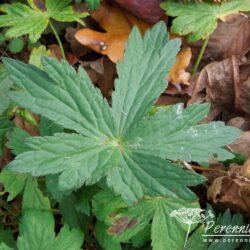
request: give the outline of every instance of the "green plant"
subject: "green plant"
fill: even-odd
[[[208,104],[192,105],[185,109],[180,104],[165,108],[155,108],[152,113],[152,106],[166,87],[166,77],[173,64],[180,45],[180,40],[167,40],[165,24],[159,23],[146,33],[143,39],[138,29],[134,28],[127,44],[123,62],[117,65],[118,77],[112,97],[112,108],[97,89],[93,86],[84,70],[79,68],[78,73],[65,61],[60,62],[51,58],[42,58],[42,69],[7,58],[3,60],[9,76],[19,90],[9,92],[9,96],[15,103],[42,116],[40,132],[42,136],[31,137],[17,129],[10,142],[10,148],[16,152],[17,156],[7,167],[7,177],[2,177],[2,183],[10,183],[8,177],[11,173],[19,180],[25,174],[25,178],[18,187],[18,192],[12,191],[11,199],[20,193],[30,174],[36,177],[46,176],[47,191],[53,199],[59,203],[64,215],[64,220],[70,227],[83,229],[82,214],[90,216],[90,204],[92,200],[92,211],[98,219],[95,230],[100,245],[106,249],[121,249],[120,242],[127,242],[133,235],[134,244],[138,246],[145,242],[142,238],[152,237],[153,250],[173,249],[184,244],[186,229],[177,221],[170,220],[171,210],[183,207],[198,208],[197,197],[188,187],[204,182],[205,178],[195,173],[185,170],[175,162],[178,160],[202,162],[213,156],[221,160],[235,157],[223,147],[232,142],[241,134],[240,130],[226,126],[221,121],[197,125],[207,114],[210,108]],[[40,209],[51,210],[44,202],[38,206],[40,212],[31,212],[35,209],[31,206],[30,218],[36,213],[38,219],[42,219]],[[131,215],[121,222],[115,214],[129,208]],[[28,223],[26,227],[22,227],[21,236],[31,230],[44,230],[37,225],[37,229],[28,228]],[[111,227],[108,234],[105,228],[113,223],[118,223],[118,227]],[[33,188],[25,188],[26,192],[39,190],[35,183]],[[33,246],[32,240],[27,235],[26,246]],[[35,241],[41,240],[40,235],[35,233]],[[110,234],[118,235],[115,241]],[[172,233],[168,232],[170,223]],[[41,196],[41,191],[36,191]]]
[[[250,11],[250,0],[235,0],[219,4],[215,4],[207,2],[197,3],[181,3],[177,1],[173,0],[165,0],[160,6],[165,10],[167,15],[175,17],[171,29],[172,33],[177,33],[181,35],[188,35],[188,41],[193,42],[197,41],[201,39],[205,41],[199,55],[196,63],[193,70],[193,75],[196,71],[208,42],[209,37],[214,31],[216,29],[218,20],[223,20],[225,16],[241,11]]]
[[[16,54],[14,53],[18,53],[22,51],[24,47],[24,41],[22,37],[17,37],[19,38],[16,38],[10,41],[9,45],[8,46],[10,52]]]
[[[6,14],[0,16],[0,27],[11,27],[6,31],[5,36],[9,38],[15,38],[23,35],[28,34],[31,42],[36,42],[47,27],[49,25],[53,32],[57,40],[62,52],[63,57],[65,57],[63,47],[59,37],[53,25],[52,20],[55,20],[61,22],[69,22],[76,21],[83,24],[81,18],[86,17],[87,13],[78,13],[74,11],[72,6],[70,6],[71,0],[46,0],[44,5],[40,1],[40,5],[31,0],[27,0],[28,5],[20,3],[4,4],[0,5],[0,11]]]

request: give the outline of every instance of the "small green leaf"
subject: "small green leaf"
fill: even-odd
[[[96,237],[99,243],[102,247],[105,250],[122,250],[120,243],[115,242],[112,238],[107,232],[107,226],[103,223],[98,221],[95,225],[95,229]]]
[[[24,41],[22,37],[17,37],[19,38],[16,38],[10,41],[9,45],[8,46],[10,52],[14,54],[19,53],[23,50],[24,46]]]
[[[22,210],[24,211],[30,209],[49,210],[50,208],[50,203],[48,198],[44,196],[38,186],[37,180],[32,177],[29,177],[26,184],[23,197],[22,206]]]
[[[4,192],[1,193],[4,193],[8,192],[9,194],[8,196],[7,201],[11,201],[12,200],[20,193],[21,193],[25,185],[28,175],[26,174],[22,174],[13,172],[8,170],[5,170],[0,173],[0,184],[1,182],[4,186]]]
[[[10,228],[4,229],[4,225],[1,225],[0,228],[0,242],[5,244],[9,247],[16,248],[16,243],[14,237]],[[1,247],[4,247],[0,245],[0,250],[1,249],[2,249]]]
[[[50,212],[46,211],[32,210],[27,210],[21,220],[20,229],[20,235],[18,238],[17,245],[19,250],[35,249],[52,250],[69,250],[67,249],[76,250],[80,250],[83,240],[83,234],[79,231],[75,229],[69,231],[69,227],[66,225],[62,228],[58,236],[55,238],[54,227],[54,221],[53,216]]]
[[[170,213],[174,210],[185,207],[186,208],[193,208],[198,207],[198,203],[188,203],[180,199],[174,199],[159,197],[144,199],[129,209],[128,212],[122,213],[113,218],[113,225],[109,228],[109,232],[114,236],[117,241],[126,241],[144,229],[152,221],[151,234],[152,244],[153,250],[181,249],[184,244],[184,240],[187,229],[181,222],[171,217],[170,218]],[[118,224],[123,221],[120,225]]]
[[[217,26],[217,22],[220,18],[222,21],[224,17],[230,14],[236,13],[239,11],[250,11],[250,4],[249,0],[236,0],[220,3],[222,4],[215,4],[206,2],[200,3],[184,3],[172,0],[164,0],[166,1],[160,5],[165,10],[167,15],[171,16],[176,17],[173,22],[171,29],[172,33],[177,33],[181,35],[189,35],[189,42],[193,42],[198,40],[207,38],[211,34],[213,33]]]
[[[33,48],[31,52],[29,60],[29,64],[31,64],[37,67],[42,69],[42,57],[47,56],[49,56],[50,52],[49,49],[48,51],[44,45],[42,45],[37,48]]]
[[[99,6],[100,4],[100,0],[86,0],[87,3],[89,8],[92,10],[96,10]]]
[[[5,35],[10,38],[17,37],[28,34],[32,43],[36,42],[47,27],[51,18],[58,21],[67,22],[76,21],[82,23],[81,18],[86,16],[86,13],[78,13],[74,12],[73,7],[68,4],[72,1],[66,0],[46,0],[45,3],[46,7],[46,11],[40,9],[30,0],[29,2],[29,6],[21,3],[17,3],[5,4],[0,5],[0,11],[6,14],[0,16],[0,27],[11,27],[6,31]]]
[[[76,198],[74,194],[73,193],[67,196],[66,195],[60,200],[59,205],[60,212],[63,217],[64,222],[72,228],[74,228],[81,229],[84,224],[84,219],[83,214],[82,214],[76,210],[75,203],[76,205]]]
[[[100,192],[94,196],[92,201],[93,213],[95,214],[99,221],[105,221],[108,216],[109,215],[113,213],[117,213],[117,212],[122,210],[125,208],[127,208],[127,204],[122,200],[120,196],[114,195],[115,194],[109,191],[102,191]]]
[[[11,150],[13,154],[18,155],[30,150],[30,149],[24,142],[27,138],[31,137],[27,132],[18,127],[15,127],[8,137],[9,141],[8,141],[7,145]]]
[[[0,246],[0,250],[12,250],[14,249],[10,247],[4,243],[1,243]]]

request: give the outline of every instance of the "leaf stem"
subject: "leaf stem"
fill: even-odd
[[[207,46],[209,39],[209,35],[203,42],[203,44],[201,48],[195,63],[194,67],[192,71],[192,75],[194,75],[197,71],[199,65],[205,50]]]
[[[66,59],[64,49],[60,38],[56,30],[51,21],[49,21],[49,24],[55,36],[57,41],[60,48],[63,59],[67,60]]]

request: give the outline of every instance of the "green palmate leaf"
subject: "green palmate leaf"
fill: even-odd
[[[82,233],[76,229],[70,230],[68,226],[66,225],[62,228],[58,236],[55,238],[54,227],[54,221],[53,216],[50,212],[46,211],[34,210],[27,210],[22,218],[19,230],[20,230],[20,235],[18,238],[17,245],[19,250],[35,249],[52,250],[66,250],[70,249],[75,250],[80,250],[81,244],[82,246],[83,237]]]
[[[122,195],[123,199],[133,202],[141,198],[145,194],[152,196],[160,194],[164,196],[179,197],[189,200],[193,200],[196,196],[185,186],[193,186],[203,182],[206,180],[201,176],[184,170],[179,166],[155,156],[138,153],[133,153],[123,154],[119,167],[113,169],[108,173],[107,180],[108,185],[117,193]]]
[[[26,174],[15,173],[15,172],[7,170],[5,170],[0,173],[0,184],[1,182],[4,186],[4,192],[2,192],[2,194],[8,192],[8,196],[7,201],[10,201],[14,199],[19,193],[21,193],[25,185],[28,175]]]
[[[118,151],[116,148],[100,140],[90,139],[80,135],[74,134],[66,134],[62,133],[49,137],[37,137],[31,138],[26,142],[33,151],[26,152],[16,158],[16,160],[9,164],[10,169],[25,173],[30,172],[33,176],[38,176],[50,174],[62,173],[59,178],[59,186],[61,190],[65,190],[74,188],[78,188],[83,185],[86,181],[89,183],[98,181],[101,177],[105,175],[117,157]]]
[[[107,101],[103,99],[99,90],[94,87],[90,81],[86,73],[81,68],[78,73],[64,61],[60,63],[53,59],[47,58],[42,62],[46,72],[43,71],[31,65],[27,65],[23,63],[9,59],[4,60],[6,65],[11,73],[11,78],[21,87],[26,91],[24,92],[12,92],[10,95],[13,100],[24,107],[31,108],[35,113],[40,114],[49,119],[66,128],[75,130],[84,135],[91,137],[106,137],[106,135],[112,137],[112,124],[111,113],[108,106]]]
[[[185,235],[187,228],[184,224],[173,218],[169,216],[171,212],[176,209],[186,207],[198,207],[198,203],[187,203],[179,199],[171,199],[160,197],[156,197],[152,199],[145,199],[141,201],[137,204],[129,209],[126,213],[122,214],[118,214],[113,220],[113,225],[109,228],[109,232],[114,236],[116,240],[121,241],[126,241],[148,226],[152,220],[151,229],[151,234],[152,244],[153,250],[181,249],[183,247]]]
[[[205,39],[216,29],[218,20],[223,18],[228,15],[240,11],[250,11],[250,4],[249,0],[235,0],[218,4],[209,3],[205,2],[201,3],[186,3],[186,4],[173,0],[164,0],[166,1],[160,5],[166,11],[167,15],[175,17],[171,30],[173,33],[177,33],[183,35],[189,35],[189,41],[192,42],[196,41],[200,39]]]
[[[72,134],[61,133],[53,136],[30,138],[25,143],[31,150],[20,155],[8,165],[9,169],[23,173],[30,173],[35,176],[48,175],[57,175],[58,181],[57,191],[77,189],[84,184],[93,184],[105,177],[109,187],[119,194],[129,203],[134,202],[146,195],[152,196],[159,195],[188,200],[195,200],[195,195],[186,187],[202,183],[205,179],[201,176],[184,170],[179,166],[164,159],[208,160],[210,155],[215,152],[222,158],[230,157],[228,153],[220,148],[234,139],[241,133],[220,123],[194,126],[197,122],[202,120],[209,110],[209,106],[203,105],[199,106],[195,105],[183,111],[182,107],[177,106],[149,115],[154,103],[166,86],[166,76],[174,61],[179,48],[179,40],[168,41],[165,26],[162,22],[155,26],[142,37],[136,27],[132,32],[128,42],[123,63],[118,65],[118,71],[119,79],[116,83],[116,89],[113,96],[111,109],[98,90],[91,83],[85,71],[80,68],[78,73],[65,61],[60,62],[48,58],[43,60],[43,70],[9,59],[4,60],[5,66],[11,78],[22,91],[12,91],[9,95],[16,103],[70,130]],[[229,136],[223,140],[220,133],[225,133]],[[202,149],[195,149],[195,144]],[[180,151],[183,151],[179,159]]]
[[[45,0],[45,11],[43,6],[38,6],[31,0],[29,0],[27,5],[19,3],[5,4],[0,5],[0,11],[6,14],[0,16],[0,27],[10,27],[7,31],[5,35],[8,37],[17,37],[21,36],[25,34],[29,34],[29,39],[33,42],[37,41],[41,35],[48,25],[51,18],[58,21],[67,22],[76,21],[82,23],[81,18],[86,16],[86,13],[76,13],[70,5],[71,0]]]
[[[119,136],[124,136],[131,127],[140,121],[167,86],[167,83],[165,79],[175,61],[176,55],[179,49],[180,44],[180,40],[171,40],[169,41],[164,31],[165,27],[163,24],[159,24],[145,34],[144,39],[142,39],[138,29],[133,29],[130,39],[126,47],[123,63],[118,63],[117,66],[118,78],[115,84],[115,91],[112,96],[112,107],[113,115]]]
[[[185,109],[179,104],[168,109],[162,109],[152,116],[150,116],[132,130],[130,134],[127,138],[128,142],[127,143],[133,147],[135,151],[142,152],[145,154],[156,154],[161,157],[173,160],[182,160],[204,162],[215,152],[221,160],[222,160],[234,157],[232,154],[220,147],[232,143],[242,132],[238,129],[226,126],[221,122],[216,122],[194,126],[203,119],[208,114],[210,106],[209,104],[196,105],[192,105]]]

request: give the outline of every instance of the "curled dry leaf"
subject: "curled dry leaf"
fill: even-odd
[[[131,14],[126,11],[123,11],[118,7],[114,4],[110,5],[104,2],[97,11],[91,13],[91,17],[95,19],[99,23],[100,27],[104,29],[107,33],[95,31],[91,29],[82,29],[77,32],[75,36],[78,41],[82,44],[92,49],[97,52],[107,56],[115,63],[123,58],[124,47],[133,26],[136,25],[140,30],[143,34],[151,26],[140,20]]]
[[[212,35],[209,40],[209,42],[206,51],[205,56],[212,58],[215,60],[222,60],[230,57],[234,55],[240,56],[244,56],[250,49],[250,20],[245,16],[241,14],[232,14],[225,18],[224,22],[220,21],[218,26],[216,30]]]
[[[229,147],[232,151],[243,155],[247,157],[250,157],[250,131],[246,131],[248,132],[244,132],[242,136],[232,143]]]
[[[136,16],[147,22],[151,23],[155,23],[156,22],[162,17],[164,13],[162,9],[159,7],[161,2],[160,0],[150,0],[152,1],[144,0],[115,0],[115,2],[119,4],[119,5],[132,13]]]
[[[243,177],[238,177],[222,176],[215,179],[210,187],[209,185],[207,196],[208,196],[209,201],[210,199],[219,210],[224,210],[228,208],[234,212],[238,212],[246,214],[249,214],[250,208],[250,180]]]
[[[203,99],[203,101],[211,102],[215,106],[221,108],[242,111],[248,114],[250,113],[250,96],[249,92],[250,88],[250,66],[245,57],[241,58],[234,56],[219,62],[215,62],[210,64],[203,68],[196,81],[194,86],[190,103],[194,103]],[[245,70],[247,74],[243,73]]]
[[[244,131],[250,130],[250,122],[248,121],[246,121],[246,119],[242,117],[235,117],[231,119],[227,122],[227,125],[235,127],[240,129]]]

